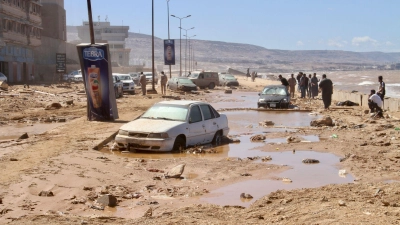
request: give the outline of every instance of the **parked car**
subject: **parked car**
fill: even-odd
[[[172,90],[191,91],[196,91],[197,89],[197,87],[189,78],[185,77],[174,77],[170,79],[169,79],[166,87]]]
[[[116,98],[124,96],[123,95],[123,84],[121,80],[120,80],[118,76],[113,74],[112,76],[113,80],[115,96]]]
[[[0,81],[4,81],[7,82],[8,80],[6,76],[4,74],[0,72]]]
[[[198,101],[183,101],[176,100],[172,101],[164,101],[157,103],[145,112],[141,117],[122,126],[119,131],[115,139],[119,147],[124,147],[129,149],[155,151],[180,151],[189,146],[208,143],[212,143],[216,145],[220,144],[222,136],[226,136],[229,132],[228,121],[226,115],[218,113],[212,106],[207,103]]]
[[[73,82],[83,82],[83,78],[82,75],[81,70],[75,70],[68,74],[63,76],[64,81]]]
[[[257,105],[258,107],[271,108],[288,108],[290,103],[290,95],[285,86],[281,85],[270,85],[265,87],[264,86],[263,92],[259,93],[259,97]]]
[[[135,84],[132,78],[129,74],[112,74],[117,76],[121,81],[123,84],[123,91],[131,94],[135,94]]]
[[[140,85],[139,82],[140,78],[140,74],[135,72],[132,72],[128,74],[132,77],[132,78],[135,84],[136,85]]]
[[[213,88],[217,85],[219,85],[219,80],[218,73],[216,72],[193,71],[189,76],[189,77],[195,85],[196,84],[199,88],[203,88],[202,89],[207,87],[210,89],[215,89]]]
[[[239,83],[235,77],[231,74],[219,74],[219,84],[222,86],[239,86]]]
[[[143,73],[146,77],[146,82],[147,84],[151,84],[152,82],[153,77],[153,73],[151,72],[145,72]],[[155,80],[155,84],[159,83],[158,82],[158,78],[159,80],[158,75],[156,71],[154,79]]]

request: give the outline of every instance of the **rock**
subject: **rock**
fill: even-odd
[[[84,186],[83,189],[83,190],[88,191],[92,191],[93,189],[93,187],[88,187]]]
[[[310,126],[333,126],[334,124],[333,125],[333,121],[330,116],[325,116],[321,119],[314,120],[310,122]]]
[[[306,164],[312,164],[319,163],[319,160],[314,159],[310,159],[306,158],[308,159],[303,159],[302,162]]]
[[[22,135],[17,139],[28,139],[29,137],[27,133],[25,133]]]
[[[260,134],[259,135],[255,135],[251,137],[250,138],[251,141],[262,141],[266,139],[266,137],[264,135]]]
[[[286,139],[288,143],[297,143],[301,141],[299,139],[295,137],[290,136],[286,138]]]
[[[109,195],[105,195],[101,196],[98,200],[97,198],[97,203],[102,204],[104,206],[115,207],[117,204],[117,200],[115,196],[108,194]]]
[[[241,193],[240,196],[240,198],[251,199],[254,197],[249,194]]]
[[[389,206],[390,204],[390,203],[384,200],[381,200],[383,206]]]
[[[370,110],[364,110],[364,114],[369,114],[370,112]]]
[[[2,198],[0,198],[0,204],[4,203],[2,202]]]
[[[46,107],[45,109],[47,110],[54,109],[60,109],[62,107],[60,103],[53,103],[47,106]]]
[[[259,126],[260,125],[265,127],[266,126],[273,126],[274,124],[274,122],[267,120],[263,120],[265,121],[259,122]]]
[[[39,196],[44,197],[53,197],[54,195],[52,191],[41,191],[39,194]]]
[[[288,183],[292,183],[292,180],[288,178],[282,178],[282,181]]]
[[[151,207],[144,213],[143,217],[151,217],[152,215],[153,209]]]
[[[339,203],[338,201],[339,206],[346,206],[346,204],[343,200],[339,200]]]
[[[347,171],[343,169],[344,170],[339,170],[338,174],[339,172],[339,176],[346,176],[347,172]]]
[[[239,175],[243,176],[253,176],[251,174],[247,173],[243,173]]]
[[[223,92],[226,94],[232,94],[232,90],[231,89],[227,89]]]
[[[10,161],[18,161],[18,159],[14,158],[10,158]]]
[[[67,100],[66,103],[68,105],[70,105],[74,104],[73,101],[74,100]]]
[[[169,171],[167,173],[165,176],[167,178],[180,178],[183,172],[184,172],[185,164],[181,164],[177,166],[176,166]]]
[[[363,142],[365,143],[360,144],[360,146],[367,146],[368,145],[367,142]]]
[[[61,123],[62,122],[66,122],[66,119],[64,118],[59,118],[57,121]]]
[[[272,157],[270,156],[265,156],[267,157],[262,157],[261,159],[263,162],[272,160]]]

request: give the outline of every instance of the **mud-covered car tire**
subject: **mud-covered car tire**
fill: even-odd
[[[214,89],[215,87],[215,82],[214,84],[213,82],[209,84],[208,87],[210,89]]]
[[[222,140],[222,136],[221,131],[217,131],[215,135],[214,136],[213,141],[212,139],[212,144],[217,146],[221,144]]]
[[[186,142],[184,138],[179,136],[178,136],[175,141],[174,144],[173,148],[172,150],[176,152],[180,152],[184,150],[185,150],[186,146]]]

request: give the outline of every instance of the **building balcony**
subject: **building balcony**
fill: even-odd
[[[7,3],[0,3],[0,12],[13,17],[23,19],[27,19],[27,15],[26,11],[20,8],[10,5]]]
[[[36,24],[40,24],[42,23],[42,19],[40,15],[36,14],[34,14],[30,13],[29,16],[29,21],[32,23]]]
[[[41,39],[37,38],[38,37],[31,36],[30,38],[30,42],[29,45],[34,47],[41,46]]]
[[[28,45],[28,40],[27,36],[18,33],[12,32],[3,32],[3,38],[4,42],[13,43],[23,45]]]

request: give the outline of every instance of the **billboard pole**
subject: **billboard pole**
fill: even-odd
[[[90,34],[91,44],[95,44],[94,31],[93,24],[92,15],[91,0],[87,0],[88,11],[89,23]]]
[[[155,91],[155,84],[154,80],[155,76],[155,72],[154,57],[154,0],[152,0],[152,90]]]

